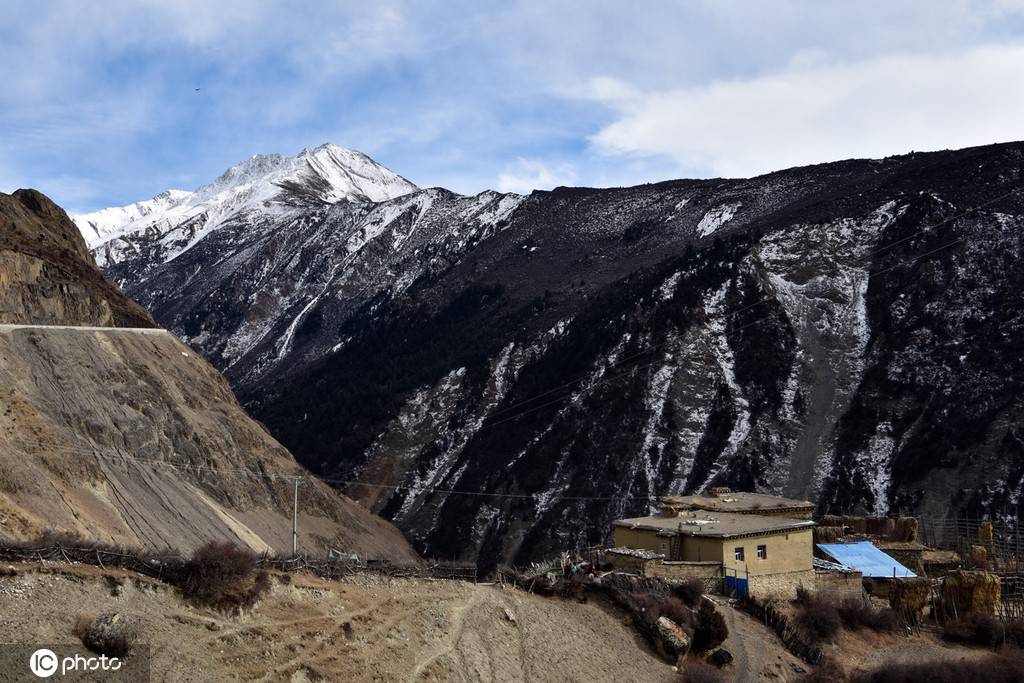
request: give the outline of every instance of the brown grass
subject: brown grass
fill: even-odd
[[[899,623],[897,615],[892,609],[878,609],[863,599],[850,597],[839,599],[832,595],[816,593],[800,588],[797,594],[797,612],[793,623],[804,632],[808,639],[816,643],[832,641],[841,628],[856,630],[867,628],[879,632],[887,632],[895,630]]]
[[[686,658],[684,661],[684,667],[681,671],[681,680],[685,683],[724,683],[725,678],[722,672],[714,666],[700,659]]]
[[[1008,649],[984,658],[937,661],[933,660],[922,660],[916,662],[884,665],[872,671],[856,673],[848,678],[849,683],[962,683],[966,681],[981,683],[1018,683],[1024,679],[1024,655],[1018,649]]]

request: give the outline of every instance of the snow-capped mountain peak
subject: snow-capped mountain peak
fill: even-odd
[[[121,233],[124,227],[132,224],[154,222],[190,197],[193,193],[183,190],[171,189],[160,193],[152,198],[124,206],[107,208],[91,213],[71,216],[90,248],[102,243],[114,236]]]
[[[231,167],[215,180],[191,192],[168,190],[151,199],[128,205],[72,216],[90,248],[95,249],[115,239],[156,229],[159,233],[167,233],[188,222],[193,233],[207,234],[240,213],[278,213],[292,208],[336,203],[340,201],[363,202],[381,202],[416,191],[415,185],[359,152],[331,144],[325,144],[314,148],[307,148],[292,157],[277,154],[255,155]],[[171,251],[170,258],[188,248],[187,244]]]

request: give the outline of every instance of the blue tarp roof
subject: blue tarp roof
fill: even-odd
[[[864,577],[884,578],[903,577],[916,577],[914,573],[867,541],[854,542],[856,543],[817,544],[818,548],[841,564],[861,572]]]

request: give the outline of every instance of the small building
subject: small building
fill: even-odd
[[[683,510],[703,510],[715,512],[776,516],[797,519],[811,519],[815,509],[815,504],[809,501],[751,492],[734,492],[727,488],[721,487],[710,490],[704,495],[674,496],[665,496],[660,499],[660,507],[663,514],[671,515]]]
[[[883,552],[868,540],[848,543],[817,544],[817,548],[833,561],[844,566],[861,572],[864,578],[882,579],[905,578],[915,578],[916,574],[889,555]]]
[[[741,595],[747,593],[760,597],[776,596],[793,598],[800,584],[812,589],[815,579],[812,561],[813,549],[812,534],[813,520],[702,510],[685,510],[672,515],[652,516],[617,520],[613,524],[614,543],[616,547],[650,551],[665,557],[664,564],[679,563],[717,564],[727,585]]]

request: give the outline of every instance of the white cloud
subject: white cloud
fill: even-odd
[[[497,189],[502,192],[513,192],[525,194],[535,189],[550,189],[562,185],[568,186],[574,183],[577,176],[574,168],[569,164],[563,163],[553,167],[542,161],[531,159],[519,158],[514,167],[507,167],[497,178]]]
[[[702,167],[724,176],[743,176],[799,165],[853,157],[874,157],[905,152],[963,147],[1024,138],[1024,59],[1024,46],[1000,45],[972,49],[949,55],[887,56],[855,63],[823,65],[812,59],[810,67],[799,61],[783,71],[747,80],[713,82],[705,86],[638,93],[628,85],[602,79],[593,83],[592,97],[616,112],[617,118],[591,138],[598,151],[669,157],[687,168]]]

